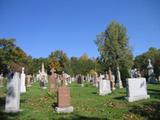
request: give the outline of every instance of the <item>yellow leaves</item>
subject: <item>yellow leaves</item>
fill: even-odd
[[[58,69],[60,66],[59,62],[57,61],[53,58],[51,59],[49,59],[49,67],[51,68]]]

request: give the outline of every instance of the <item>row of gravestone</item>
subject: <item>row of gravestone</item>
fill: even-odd
[[[25,83],[25,78],[24,69],[23,67],[21,77],[20,79],[19,73],[10,73],[8,82],[7,87],[7,91],[6,102],[5,111],[8,112],[15,112],[19,111],[19,105],[20,93],[22,93],[26,92]],[[146,99],[149,98],[149,95],[147,95],[146,80],[145,78],[134,78],[132,79],[128,79],[127,81],[128,85],[127,90],[127,97],[128,101],[134,101],[142,99]],[[57,112],[69,112],[73,111],[73,107],[71,106],[70,105],[70,92],[69,88],[65,85],[66,77],[64,73],[63,73],[60,79],[61,79],[62,83],[62,86],[58,88],[58,107],[56,108]],[[105,95],[111,92],[111,90],[114,90],[115,83],[113,82],[116,82],[111,80],[113,80],[111,70],[109,70],[109,80],[103,79],[104,78],[100,79],[97,83],[97,75],[93,81],[94,84],[100,83],[98,84],[99,88],[99,94],[101,95]],[[51,75],[49,79],[50,81],[50,91],[57,89],[55,85],[55,81],[56,81],[54,70],[53,70]],[[121,85],[120,73],[118,71],[118,73],[119,85]],[[119,71],[119,68],[116,69]]]
[[[5,112],[10,113],[16,113],[20,111],[20,93],[24,93],[26,92],[25,83],[24,69],[23,68],[21,76],[18,72],[13,72],[8,75],[7,90],[6,100],[5,105]],[[70,104],[70,90],[66,85],[65,83],[66,79],[65,73],[63,72],[60,78],[61,80],[61,86],[57,88],[55,85],[55,80],[54,71],[51,72],[53,72],[51,76],[50,77],[50,91],[55,92],[57,92],[58,96],[57,101],[58,102],[58,106],[55,108],[58,113],[61,112],[66,112],[64,113],[73,112],[73,108]]]
[[[126,99],[130,102],[136,101],[139,100],[146,99],[150,97],[147,93],[147,89],[146,80],[145,78],[130,78],[128,79],[127,80],[127,86],[126,90],[127,92]],[[99,95],[102,95],[103,96],[108,94],[112,92],[111,89],[111,84],[110,80],[100,80],[99,83]]]
[[[135,78],[131,78],[127,79],[127,85],[126,89],[127,93],[126,98],[129,102],[137,101],[138,100],[145,99],[149,98],[149,95],[147,93],[146,78],[143,78],[139,76],[140,77]],[[118,78],[116,85],[115,82],[113,79],[111,69],[109,69],[109,75],[103,76],[105,75],[100,75],[98,78],[96,74],[96,77],[93,79],[97,82],[93,82],[93,86],[94,84],[97,88],[98,86],[99,91],[99,95],[102,95],[103,96],[108,94],[112,92],[112,90],[115,90],[115,86],[119,88],[123,88],[121,78],[120,72],[118,67],[117,70],[117,80]],[[80,84],[84,86],[83,83],[84,79],[85,78],[80,75],[78,75],[77,79],[77,83]],[[95,83],[97,84],[99,85],[95,85]]]

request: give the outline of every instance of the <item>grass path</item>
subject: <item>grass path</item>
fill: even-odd
[[[47,89],[45,90],[40,89],[38,83],[34,83],[30,88],[27,88],[27,92],[25,94],[21,95],[21,106],[22,112],[16,115],[8,114],[4,113],[5,95],[5,88],[3,87],[0,88],[0,120],[4,120],[2,119],[9,120],[50,120],[61,119],[59,120],[68,119],[83,119],[95,120],[99,119],[120,120],[138,120],[149,119],[156,120],[160,119],[160,84],[154,84],[156,85],[150,84],[148,86],[148,93],[150,94],[151,98],[147,100],[142,100],[137,102],[129,103],[123,98],[126,96],[126,92],[125,88],[121,89],[118,89],[114,91],[110,94],[106,96],[99,96],[97,92],[98,90],[94,87],[88,84],[85,85],[85,87],[81,87],[78,85],[73,83],[70,87],[71,91],[71,98],[72,105],[74,108],[74,112],[70,114],[59,114],[54,111],[54,107],[56,104],[56,94],[52,94],[52,95],[49,94]]]

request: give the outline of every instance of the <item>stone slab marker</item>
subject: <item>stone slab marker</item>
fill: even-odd
[[[111,86],[110,88],[111,84],[110,86],[110,80],[100,80],[99,83],[99,95],[103,96],[108,94],[111,93]]]
[[[65,87],[61,87],[57,90],[59,91],[58,94],[58,106],[62,108],[65,107],[69,107],[70,105],[70,89],[68,87],[64,86]]]
[[[21,82],[19,83],[21,83],[20,88],[20,93],[25,93],[26,92],[25,79],[26,78],[24,72],[24,68],[22,68],[21,78]]]
[[[150,98],[150,97],[147,93],[146,78],[130,78],[128,79],[127,80],[127,85],[128,83],[127,91],[127,95],[126,99],[130,102],[136,101],[144,99],[146,99]]]
[[[19,73],[15,72],[16,73],[10,73],[7,85],[7,92],[6,99],[5,108],[5,112],[10,113],[15,113],[20,111],[19,107],[20,109],[20,78]]]
[[[59,113],[68,113],[73,112],[73,108],[70,104],[70,89],[66,86],[65,85],[65,81],[66,79],[64,75],[64,73],[63,71],[61,78],[61,84],[62,86],[58,88],[58,100],[57,98],[58,102],[57,100],[58,104],[58,107],[56,107],[56,111]]]
[[[109,73],[108,71],[109,75],[110,76],[108,76],[111,83],[111,89],[114,90],[115,90],[115,84],[113,79],[112,74],[111,68],[109,68]]]
[[[56,71],[53,69],[51,69],[51,76],[49,78],[49,92],[53,92],[57,91],[57,85],[56,87],[57,83],[56,80],[56,76],[54,72]]]

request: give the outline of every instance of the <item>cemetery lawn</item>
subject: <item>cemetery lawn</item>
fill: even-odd
[[[25,94],[21,95],[21,105],[20,105],[22,110],[23,111],[18,114],[8,114],[4,113],[5,99],[5,93],[6,91],[4,87],[0,87],[0,120],[53,120],[60,119],[58,120],[69,119],[79,119],[86,120],[84,119],[95,120],[99,119],[120,120],[141,120],[145,119],[151,120],[149,119],[156,120],[160,120],[160,84],[148,84],[148,92],[151,97],[151,98],[147,100],[143,100],[136,102],[128,103],[124,98],[126,95],[126,90],[125,88],[121,89],[117,89],[110,94],[106,96],[99,96],[97,92],[99,91],[94,87],[88,83],[87,82],[83,88],[78,85],[74,83],[70,85],[72,106],[74,107],[74,112],[70,114],[59,114],[54,111],[54,107],[56,106],[56,94],[50,94],[47,89],[45,90],[40,89],[38,83],[34,83],[30,88],[27,88],[27,92]]]

